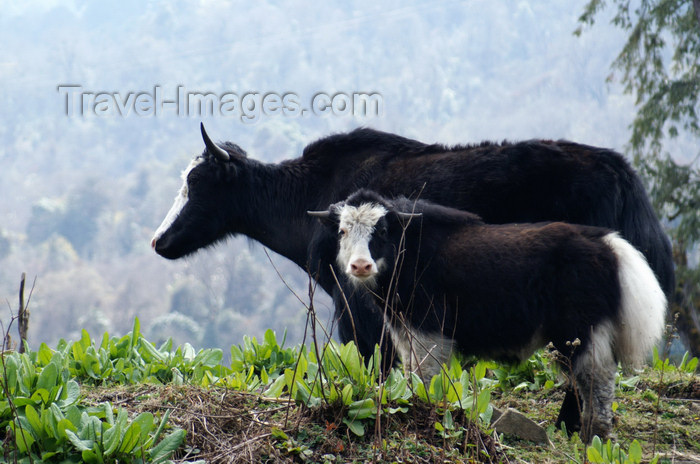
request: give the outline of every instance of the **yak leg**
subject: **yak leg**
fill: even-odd
[[[583,441],[588,444],[595,435],[603,439],[608,438],[612,431],[612,404],[614,397],[614,384],[617,365],[612,351],[613,329],[611,323],[603,323],[592,330],[591,338],[586,350],[579,358],[574,361],[574,373],[577,383],[579,393],[583,399],[584,405],[583,421],[581,435]]]
[[[341,290],[337,289],[332,294],[335,307],[335,314],[338,321],[339,337],[344,344],[353,340],[367,363],[374,354],[375,346],[379,344],[382,357],[381,369],[385,377],[396,364],[395,350],[390,336],[385,326],[381,308],[375,302],[371,295],[362,289],[357,289],[341,294]]]
[[[556,423],[556,427],[561,429],[561,424],[564,423],[568,434],[570,435],[581,430],[581,411],[583,408],[583,400],[580,393],[574,387],[571,383],[566,387],[565,396]]]
[[[387,325],[391,334],[392,341],[403,363],[405,371],[418,373],[425,385],[429,385],[433,376],[439,374],[442,369],[442,365],[447,363],[455,348],[455,341],[439,333],[427,333],[406,326],[405,321],[393,321],[387,320]]]

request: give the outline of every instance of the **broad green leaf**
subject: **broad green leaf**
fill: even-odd
[[[140,431],[140,436],[138,437],[137,446],[142,446],[148,439],[148,435],[154,428],[154,416],[149,412],[143,412],[136,417],[133,421],[134,424],[138,424]]]
[[[143,350],[144,358],[150,361],[155,360],[162,362],[166,362],[167,356],[156,348],[153,344],[143,338],[139,340],[139,345]]]
[[[54,452],[50,451],[52,452],[42,452],[41,455],[41,460],[45,462],[51,462],[51,458],[61,453],[57,452]]]
[[[54,436],[61,437],[63,435],[60,430],[58,425],[61,421],[66,419],[63,413],[60,409],[56,404],[57,403],[52,403],[48,409],[45,427],[50,427],[51,432]],[[77,432],[77,428],[82,418],[80,413],[77,418],[77,422],[70,422],[75,426],[71,430],[75,429]],[[68,412],[73,412],[69,410]]]
[[[353,393],[353,388],[351,384],[347,384],[343,388],[341,393],[342,403],[346,405],[350,405],[352,403]]]
[[[414,393],[418,398],[426,402],[429,402],[428,394],[424,385],[417,377],[414,372],[410,374],[416,377],[413,379]]]
[[[158,427],[152,437],[147,440],[145,446],[149,448],[160,439],[160,436],[169,418],[171,413],[171,409],[165,410],[165,412],[159,423]]]
[[[84,329],[82,329],[81,332],[81,336],[80,345],[81,343],[83,349],[85,350],[92,345],[92,341],[90,336],[88,332]]]
[[[266,344],[273,347],[277,347],[276,335],[274,331],[270,329],[267,329],[264,335],[264,340]]]
[[[118,448],[118,453],[124,453],[128,454],[137,446],[141,432],[140,426],[137,422],[132,422],[127,428],[122,439],[121,443]]]
[[[116,421],[111,427],[107,428],[103,431],[102,437],[104,450],[104,455],[107,459],[112,456],[120,443],[120,439],[122,434],[122,429],[120,424]]]
[[[95,379],[101,380],[101,370],[99,360],[91,346],[85,353],[83,363],[83,367],[88,375],[89,376]]]
[[[365,425],[362,421],[356,420],[351,420],[344,417],[343,422],[348,428],[352,432],[356,435],[362,437],[365,433]]]
[[[587,457],[590,462],[596,464],[605,462],[602,456],[596,447],[590,446],[587,449]]]
[[[62,391],[61,398],[59,401],[57,401],[59,407],[64,408],[74,404],[79,400],[80,392],[80,386],[75,380],[71,379],[65,384],[65,386]]]
[[[50,391],[56,384],[58,376],[58,369],[56,365],[52,363],[48,363],[42,370],[39,376],[37,383],[37,388],[41,388]]]
[[[359,353],[355,347],[354,343],[348,343],[341,346],[341,360],[347,369],[350,376],[357,380],[361,380],[361,375],[365,366],[361,361]]]
[[[42,342],[38,351],[38,361],[42,366],[46,366],[50,363],[54,353],[46,344]]]
[[[194,361],[205,366],[209,367],[213,367],[219,364],[223,357],[223,352],[219,349],[207,349],[205,350],[201,350],[195,357]]]
[[[486,373],[486,365],[483,361],[479,361],[473,368],[473,370],[474,380],[478,382],[480,380],[484,378]]]
[[[81,454],[83,462],[87,463],[88,464],[99,464],[103,462],[99,455],[94,451],[90,449],[91,450],[84,450]]]
[[[452,382],[448,382],[446,386],[446,400],[450,403],[455,404],[459,404],[463,395],[463,388],[462,384],[458,381],[454,381]]]
[[[135,317],[130,340],[130,348],[133,348],[137,346],[137,343],[140,337],[141,337],[140,332],[140,322],[138,318],[136,318]]]
[[[192,345],[188,343],[185,343],[182,347],[182,354],[184,359],[188,361],[192,361],[195,357],[196,353]]]
[[[20,396],[13,398],[13,402],[16,408],[20,408],[29,404],[34,404],[36,403],[38,399],[36,400],[30,398],[24,397],[18,397]]]
[[[445,427],[446,428],[451,430],[454,429],[454,423],[452,415],[450,411],[446,410],[444,415],[443,418],[443,423]]]
[[[153,463],[159,463],[163,462],[171,456],[181,445],[185,441],[186,432],[182,429],[177,429],[163,438],[160,442],[149,451],[149,454]]]
[[[35,402],[38,403],[48,404],[50,396],[49,391],[43,388],[40,388],[33,392],[31,399]]]
[[[629,459],[633,464],[637,464],[641,463],[642,457],[642,448],[640,444],[636,439],[631,444],[628,451],[629,453]]]
[[[42,422],[39,415],[34,407],[29,403],[25,408],[25,415],[32,429],[32,434],[39,438],[42,434],[43,430]]]
[[[245,358],[242,350],[237,345],[233,345],[230,347],[231,359],[231,367],[234,372],[237,372],[242,370],[245,362]]]
[[[67,438],[66,431],[69,430],[73,432],[77,432],[77,427],[71,423],[71,421],[65,418],[59,420],[56,426],[56,434],[58,439],[63,439]]]
[[[4,375],[6,384],[11,394],[15,393],[17,385],[19,365],[15,355],[11,355],[0,359],[0,368],[4,368],[5,371]]]
[[[35,442],[35,439],[32,434],[29,430],[29,424],[25,421],[20,418],[19,422],[22,423],[21,426],[17,426],[17,422],[15,421],[10,422],[10,426],[12,429],[15,436],[15,443],[17,448],[19,452],[23,454],[27,454],[29,450]]]
[[[277,398],[281,396],[285,386],[286,386],[286,380],[284,375],[281,375],[272,383],[268,389],[263,392],[263,395],[266,396]]]
[[[354,420],[358,419],[360,420],[369,418],[375,416],[376,412],[376,408],[373,399],[367,398],[368,399],[356,401],[350,404],[348,410],[347,414],[350,419]]]
[[[70,430],[66,430],[66,434],[69,440],[78,451],[91,450],[94,444],[94,440],[83,440],[78,437],[75,433]]]
[[[514,387],[512,391],[517,392],[521,390],[526,389],[529,387],[529,382],[525,381],[523,381]]]
[[[485,412],[489,404],[491,396],[491,390],[482,390],[479,394],[477,398],[477,410],[479,414]]]
[[[271,436],[278,440],[285,440],[285,441],[289,439],[288,435],[281,429],[273,426],[271,429]]]
[[[294,396],[293,397],[296,401],[300,401],[304,404],[308,406],[314,406],[311,403],[312,397],[311,393],[311,389],[307,383],[303,380],[298,380],[295,384]]]
[[[65,418],[69,420],[76,428],[79,426],[81,418],[81,412],[79,408],[75,405],[71,405],[66,409],[65,414]],[[58,420],[62,419],[63,415],[57,405],[51,405],[52,413],[54,410],[54,406],[61,416]]]
[[[109,349],[110,339],[109,334],[106,330],[103,334],[102,340],[100,345],[100,349],[107,351],[109,351]]]
[[[444,382],[443,376],[444,375],[440,374],[433,377],[430,383],[430,389],[429,391],[432,398],[438,401],[442,401],[444,398]]]
[[[82,363],[84,359],[85,353],[84,349],[83,348],[80,343],[74,342],[71,347],[72,354],[75,361],[79,363]]]

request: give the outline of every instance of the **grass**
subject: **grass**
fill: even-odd
[[[594,462],[618,462],[612,459],[595,461],[605,445],[586,449],[576,436],[571,439],[553,427],[563,396],[560,378],[548,352],[539,352],[518,367],[479,361],[452,361],[446,373],[424,386],[416,376],[407,377],[395,369],[385,382],[378,381],[375,358],[368,368],[359,358],[354,345],[329,344],[317,347],[283,348],[270,330],[261,341],[247,337],[242,345],[231,349],[231,366],[221,365],[222,350],[194,350],[191,346],[174,347],[169,342],[157,348],[142,337],[136,320],[132,332],[122,337],[103,336],[100,343],[85,332],[77,342],[61,341],[55,349],[44,346],[24,354],[4,350],[1,357],[0,422],[1,462],[303,462],[324,463],[347,462],[487,462],[584,463],[589,455]],[[616,441],[632,462],[700,463],[700,378],[691,359],[677,367],[654,356],[653,366],[633,377],[620,377],[614,407]],[[492,406],[516,408],[546,428],[553,446],[542,446],[508,436],[499,436],[488,425]]]
[[[84,392],[86,404],[96,406],[108,401],[126,408],[134,415],[147,412],[159,415],[170,410],[169,422],[187,432],[187,443],[174,456],[174,461],[198,459],[210,462],[377,462],[467,462],[474,454],[486,457],[485,450],[498,457],[497,442],[474,425],[466,422],[463,417],[455,419],[467,432],[462,440],[448,440],[435,433],[434,422],[439,419],[435,409],[424,403],[417,403],[408,415],[395,415],[385,422],[379,435],[370,434],[360,437],[350,432],[343,422],[344,412],[342,407],[332,405],[310,408],[282,399],[266,398],[258,395],[215,387],[133,385],[108,388],[91,387]],[[480,443],[483,450],[478,451],[472,443]]]
[[[551,389],[495,391],[491,402],[500,408],[514,407],[547,428],[553,447],[544,446],[506,436],[496,436],[458,419],[467,432],[459,438],[446,438],[437,433],[434,424],[441,419],[433,406],[416,402],[409,414],[392,416],[381,423],[381,430],[358,437],[343,424],[344,408],[331,405],[309,408],[284,399],[267,398],[260,395],[219,388],[163,385],[132,385],[108,388],[92,387],[84,390],[86,403],[97,405],[107,400],[124,407],[135,415],[142,412],[162,413],[170,410],[170,423],[187,431],[186,445],[177,452],[175,460],[201,459],[211,462],[299,462],[322,463],[359,462],[412,462],[416,463],[451,462],[471,462],[560,463],[576,462],[577,449],[582,463],[583,446],[576,438],[570,439],[552,426],[563,396],[563,390],[556,386]],[[622,448],[626,450],[635,439],[641,443],[646,462],[655,454],[659,456],[659,463],[700,462],[700,376],[686,373],[666,373],[661,384],[659,372],[648,369],[640,374],[636,386],[619,388],[617,392],[615,432]]]
[[[635,439],[642,444],[643,453],[648,461],[656,454],[660,463],[683,462],[700,462],[700,376],[688,374],[666,374],[664,382],[659,382],[659,372],[648,368],[640,376],[640,380],[635,387],[617,388],[614,432],[622,448],[626,450]],[[558,463],[572,461],[575,446],[580,446],[580,442],[569,439],[551,425],[556,417],[564,393],[558,389],[548,392],[541,390],[532,392],[523,390],[513,393],[501,393],[494,396],[493,403],[501,407],[513,407],[525,413],[532,419],[547,428],[549,436],[554,446],[549,448],[507,437],[503,437],[502,444],[506,446],[506,456],[516,462]]]

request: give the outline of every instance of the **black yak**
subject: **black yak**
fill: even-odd
[[[667,298],[643,255],[617,233],[608,229],[559,223],[488,225],[474,214],[424,201],[383,198],[374,192],[362,190],[323,212],[317,212],[338,242],[337,264],[352,285],[369,289],[379,306],[386,309],[385,320],[404,365],[429,379],[455,349],[465,354],[507,361],[527,359],[534,350],[550,343],[567,358],[563,366],[570,369],[584,406],[583,437],[589,441],[593,434],[604,438],[611,432],[615,374],[618,361],[630,366],[639,364],[663,335]]]
[[[621,155],[613,151],[564,141],[534,140],[516,143],[486,143],[470,146],[429,145],[392,134],[366,129],[326,137],[307,146],[301,157],[277,163],[265,163],[248,158],[246,152],[233,143],[214,144],[201,126],[206,150],[193,160],[183,174],[183,184],[170,211],[154,235],[152,245],[157,253],[169,259],[177,259],[231,235],[242,234],[260,242],[310,272],[324,290],[333,296],[341,341],[355,340],[361,353],[369,358],[379,340],[384,340],[383,352],[391,353],[391,345],[384,333],[382,314],[366,291],[357,289],[342,296],[331,271],[337,252],[335,237],[327,237],[320,225],[306,214],[307,210],[325,209],[360,188],[370,188],[387,197],[418,197],[451,207],[476,213],[489,223],[552,221],[556,220],[605,227],[617,231],[644,254],[668,296],[675,286],[670,243],[656,217],[640,179]],[[578,410],[570,397],[572,414]],[[391,364],[391,355],[384,360]]]

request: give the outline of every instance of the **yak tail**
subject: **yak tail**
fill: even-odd
[[[621,231],[623,237],[643,253],[649,265],[653,270],[659,283],[669,300],[675,290],[675,278],[671,243],[657,217],[639,176],[632,174],[627,179],[628,184],[621,189],[622,201],[617,222],[607,225],[608,227]]]
[[[627,367],[634,367],[642,364],[652,348],[660,341],[664,330],[667,301],[663,290],[643,254],[616,233],[610,233],[603,238],[617,256],[619,282],[621,291],[620,310],[616,327],[612,335],[615,358]]]

